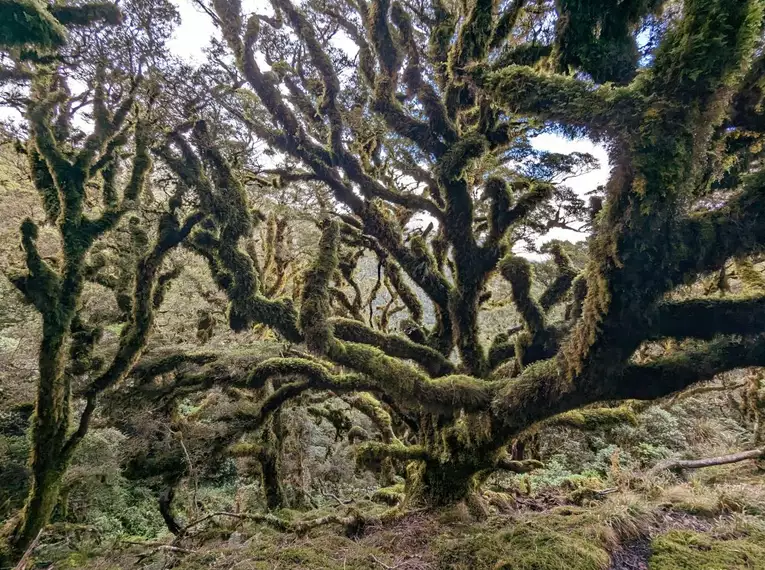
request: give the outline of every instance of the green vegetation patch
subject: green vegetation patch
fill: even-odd
[[[229,568],[245,560],[249,563],[249,568],[268,570],[275,568],[286,570],[332,570],[342,568],[349,570],[366,570],[375,566],[374,556],[382,561],[391,562],[390,557],[379,550],[350,539],[335,534],[324,529],[317,529],[304,538],[297,539],[292,535],[285,535],[271,529],[264,529],[248,539],[244,545],[204,549],[181,560],[176,568],[180,570],[197,570],[203,568]]]
[[[589,540],[573,532],[560,530],[537,524],[521,523],[513,526],[511,530],[497,533],[479,533],[466,540],[448,545],[439,552],[437,568],[445,570],[457,570],[479,568],[493,568],[507,570],[602,570],[608,567],[610,559],[609,554],[595,541]]]
[[[651,570],[765,570],[765,536],[759,534],[745,537],[727,539],[717,539],[708,535],[689,531],[675,530],[659,536],[652,543],[653,554],[650,559],[649,566]]]

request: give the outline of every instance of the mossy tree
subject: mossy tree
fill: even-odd
[[[52,55],[58,49],[65,45],[69,35],[68,28],[85,28],[98,23],[113,25],[120,23],[122,15],[116,4],[108,2],[96,2],[77,5],[61,2],[50,4],[37,0],[3,0],[0,4],[0,51],[7,52],[13,64],[11,67],[0,65],[0,83],[7,81],[29,81],[33,75],[20,61],[39,61]]]
[[[94,51],[79,52],[33,39],[28,43],[46,50],[45,57],[16,57],[16,64],[31,81],[26,104],[27,137],[18,150],[26,155],[46,219],[26,219],[20,227],[26,268],[7,276],[25,298],[41,315],[42,324],[34,414],[31,423],[30,490],[22,511],[4,525],[0,560],[17,560],[50,520],[68,464],[88,430],[100,395],[127,376],[143,351],[153,325],[154,315],[177,271],[167,266],[166,257],[185,239],[203,216],[197,212],[182,216],[183,192],[179,190],[165,211],[156,217],[156,226],[139,227],[138,208],[149,192],[146,188],[152,169],[150,146],[157,111],[150,86],[143,82],[140,69],[125,68],[123,60],[97,58]],[[102,267],[96,246],[124,227],[143,245],[124,257],[131,290],[124,326],[114,353],[99,354],[100,323],[90,323],[81,303],[86,282],[95,280]],[[66,14],[72,24],[84,26],[117,9],[100,5],[75,8]],[[37,243],[42,224],[55,228],[60,252],[55,258],[41,256]],[[72,75],[88,83],[85,92],[73,94],[69,88]],[[81,131],[83,112],[93,122],[89,134]],[[103,49],[107,41],[92,36],[88,43]],[[131,55],[140,60],[139,47]],[[74,408],[74,397],[84,404]],[[73,411],[80,411],[72,426]],[[116,23],[120,18],[105,18]]]
[[[660,398],[723,371],[765,363],[765,339],[759,317],[765,302],[758,294],[743,298],[671,300],[675,288],[718,270],[729,260],[757,254],[765,243],[763,176],[758,170],[760,148],[762,1],[685,0],[680,19],[661,23],[661,40],[640,68],[635,35],[663,3],[559,2],[527,10],[526,2],[496,3],[480,0],[452,8],[437,0],[414,5],[384,0],[293,5],[289,0],[273,0],[274,15],[244,15],[237,0],[213,0],[211,9],[243,80],[216,88],[218,100],[230,117],[299,167],[281,173],[273,183],[309,183],[328,190],[316,262],[306,274],[300,303],[263,296],[254,264],[237,246],[253,225],[241,184],[201,122],[193,128],[196,150],[181,136],[174,141],[182,156],[166,152],[165,160],[185,184],[199,189],[214,224],[193,234],[192,242],[229,298],[229,322],[234,331],[265,324],[292,343],[306,343],[312,357],[270,359],[236,379],[255,388],[274,378],[289,380],[264,400],[252,426],[306,390],[372,393],[410,427],[410,437],[360,445],[361,460],[407,462],[407,496],[434,504],[463,499],[493,470],[525,471],[536,464],[511,460],[507,445],[530,427],[553,416],[603,401]],[[562,248],[551,248],[559,274],[538,299],[532,292],[532,265],[512,249],[529,228],[537,232],[569,222],[549,214],[551,202],[562,201],[575,218],[583,209],[550,178],[519,166],[535,160],[528,138],[546,129],[608,142],[613,169],[602,202],[595,200],[587,266],[577,274]],[[405,336],[374,328],[332,291],[338,281],[353,290],[353,272],[346,249],[363,248],[378,256],[407,313]],[[493,340],[489,350],[482,344],[478,319],[488,279],[496,273],[508,280],[522,325]],[[630,358],[643,343],[667,337],[684,341],[674,353],[638,364]],[[358,47],[356,63],[330,39],[338,29]],[[569,305],[564,322],[552,322],[548,311],[564,301]],[[430,300],[435,320],[429,324],[413,287]],[[570,161],[544,158],[554,175],[572,168]],[[426,229],[408,222],[423,214],[433,221]]]

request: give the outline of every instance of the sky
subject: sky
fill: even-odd
[[[203,49],[209,44],[210,38],[218,33],[207,14],[192,4],[191,0],[172,0],[179,12],[181,19],[181,24],[175,31],[169,45],[170,50],[177,55],[192,62],[199,63],[203,62]]]

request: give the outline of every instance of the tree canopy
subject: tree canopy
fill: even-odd
[[[210,439],[215,453],[251,456],[260,462],[270,508],[281,503],[275,447],[280,439],[280,409],[299,399],[341,397],[370,420],[380,434],[375,440],[325,407],[311,408],[355,442],[358,462],[380,471],[383,486],[404,475],[406,504],[440,505],[471,498],[489,474],[501,469],[522,474],[540,465],[512,448],[541,422],[629,421],[632,412],[622,401],[660,399],[733,369],[765,365],[763,281],[751,264],[765,246],[765,179],[761,170],[763,123],[763,4],[761,0],[605,1],[276,0],[247,14],[239,0],[199,0],[218,33],[203,64],[192,70],[160,50],[175,14],[167,4],[135,1],[125,6],[125,24],[108,5],[46,6],[13,0],[0,2],[1,27],[21,13],[30,29],[0,27],[0,41],[10,76],[27,90],[13,100],[24,109],[27,126],[18,143],[29,164],[46,220],[26,219],[20,227],[25,269],[8,277],[42,318],[29,498],[6,532],[12,559],[17,559],[43,528],[54,508],[63,475],[101,401],[171,400],[217,387],[235,391],[246,401]],[[220,295],[231,332],[270,335],[284,348],[268,356],[244,342],[241,355],[225,350],[157,350],[150,337],[169,284],[186,278],[176,261],[183,254],[203,261]],[[586,137],[608,147],[609,181],[585,200],[566,181],[599,165],[590,154],[540,151],[533,139],[544,132],[571,138]],[[88,282],[113,290],[121,309],[119,342],[106,359],[96,355],[102,324],[88,316],[81,297]],[[738,295],[716,296],[697,290],[711,276],[723,282],[732,262],[746,287]],[[41,256],[37,243],[42,224],[55,228],[60,249],[54,260]],[[585,251],[545,237],[552,229],[573,229],[587,236]],[[513,307],[513,318],[498,324],[485,316],[504,303]],[[207,313],[197,324],[200,343],[209,340],[214,322]],[[528,250],[551,258],[539,276]],[[673,346],[639,358],[647,347],[669,339]],[[291,236],[298,232],[313,242],[298,252]]]

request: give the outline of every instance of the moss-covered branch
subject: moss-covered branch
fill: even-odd
[[[525,259],[510,253],[500,261],[499,268],[501,273],[511,284],[513,301],[525,324],[524,331],[514,335],[514,345],[512,353],[515,357],[518,365],[522,366],[553,356],[557,351],[560,345],[560,340],[566,329],[547,325],[545,313],[541,304],[531,296],[532,270],[531,264]],[[491,362],[496,366],[509,352],[509,340],[499,336],[493,345]]]
[[[635,412],[631,406],[626,404],[616,407],[600,407],[584,408],[557,415],[543,422],[541,425],[548,426],[569,427],[582,430],[593,430],[600,429],[611,426],[617,426],[627,424],[637,424],[637,417]]]
[[[413,360],[433,377],[444,376],[454,371],[454,365],[439,352],[429,347],[414,342],[400,335],[384,334],[367,327],[362,323],[346,319],[332,318],[331,322],[336,338],[346,341],[371,345],[381,349],[389,356]]]
[[[166,374],[186,365],[201,365],[213,362],[219,358],[219,354],[212,352],[208,353],[202,352],[198,353],[176,352],[171,352],[166,354],[153,354],[140,359],[133,367],[131,371],[131,375],[137,382],[142,383],[150,381],[161,375]]]
[[[170,138],[175,146],[181,151],[182,159],[174,155],[168,144],[156,149],[163,159],[187,186],[196,188],[200,195],[202,211],[215,221],[218,229],[217,236],[209,232],[197,232],[192,237],[192,247],[204,256],[219,284],[230,300],[229,321],[232,328],[238,332],[255,323],[267,324],[281,333],[285,338],[296,342],[302,339],[296,323],[297,315],[290,301],[286,299],[268,299],[259,293],[259,280],[250,256],[239,250],[238,242],[252,231],[253,223],[241,183],[232,172],[230,166],[214,145],[204,122],[200,121],[194,124],[193,134],[201,155],[196,155],[189,144],[177,133],[171,133]],[[205,164],[210,172],[209,177],[205,170]]]
[[[696,299],[672,302],[664,302],[659,304],[650,338],[659,338],[663,337],[711,339],[720,334],[737,334],[742,335],[761,334],[765,329],[763,325],[765,317],[765,297],[752,298]]]
[[[186,239],[195,226],[203,217],[202,213],[191,214],[181,226],[173,214],[167,213],[160,219],[158,239],[149,254],[139,261],[136,271],[132,313],[123,333],[116,353],[107,369],[94,379],[86,391],[86,407],[81,416],[78,428],[68,439],[61,452],[66,461],[73,454],[79,443],[88,431],[90,420],[95,409],[97,396],[105,390],[123,380],[129,373],[138,360],[147,343],[154,320],[156,305],[155,294],[161,266],[164,259],[170,251]]]
[[[631,127],[645,106],[641,97],[628,88],[617,88],[608,86],[598,87],[579,79],[553,74],[546,74],[527,66],[511,65],[499,70],[487,72],[478,67],[472,71],[475,81],[485,93],[508,112],[536,116],[543,120],[582,130],[597,138]]]
[[[10,280],[24,296],[41,314],[54,307],[60,291],[60,276],[41,257],[37,248],[36,241],[38,234],[38,227],[33,221],[27,218],[22,224],[21,228],[22,240],[22,246],[26,254],[27,273],[21,274],[9,275]]]
[[[545,290],[539,298],[539,303],[544,311],[548,311],[563,299],[571,288],[577,273],[573,266],[571,260],[559,244],[555,243],[549,250],[552,255],[559,273],[553,281]]]
[[[681,390],[695,383],[711,379],[719,373],[743,367],[765,365],[765,337],[759,334],[754,336],[742,337],[723,337],[700,346],[679,351],[650,363],[639,365],[628,365],[618,382],[611,382],[605,387],[602,395],[603,399],[656,399]]]
[[[357,395],[346,397],[346,401],[353,407],[365,414],[379,430],[382,437],[382,441],[389,444],[397,441],[393,428],[391,415],[373,395],[369,393],[362,393]]]
[[[765,243],[765,209],[762,198],[765,191],[765,173],[760,172],[746,178],[740,193],[728,201],[723,207],[701,213],[691,214],[682,220],[675,239],[681,244],[677,254],[677,264],[671,268],[669,276],[671,284],[680,284],[702,273],[718,270],[729,258],[761,252]]]
[[[269,526],[281,532],[291,532],[301,536],[313,528],[329,524],[336,524],[345,527],[347,532],[352,535],[356,533],[358,529],[371,521],[369,517],[365,517],[358,513],[353,512],[347,516],[342,516],[334,514],[306,520],[290,521],[280,518],[273,514],[267,513],[244,513],[214,512],[194,521],[185,527],[184,532],[206,521],[216,517],[228,517],[241,519]]]
[[[494,468],[518,474],[528,473],[537,469],[544,468],[544,464],[542,462],[535,460],[513,460],[508,453],[502,453],[496,460]]]
[[[405,445],[400,442],[391,443],[375,442],[366,442],[359,445],[356,452],[357,461],[363,465],[380,462],[383,458],[390,458],[404,461],[419,460],[426,460],[431,458],[424,447],[412,445]]]

